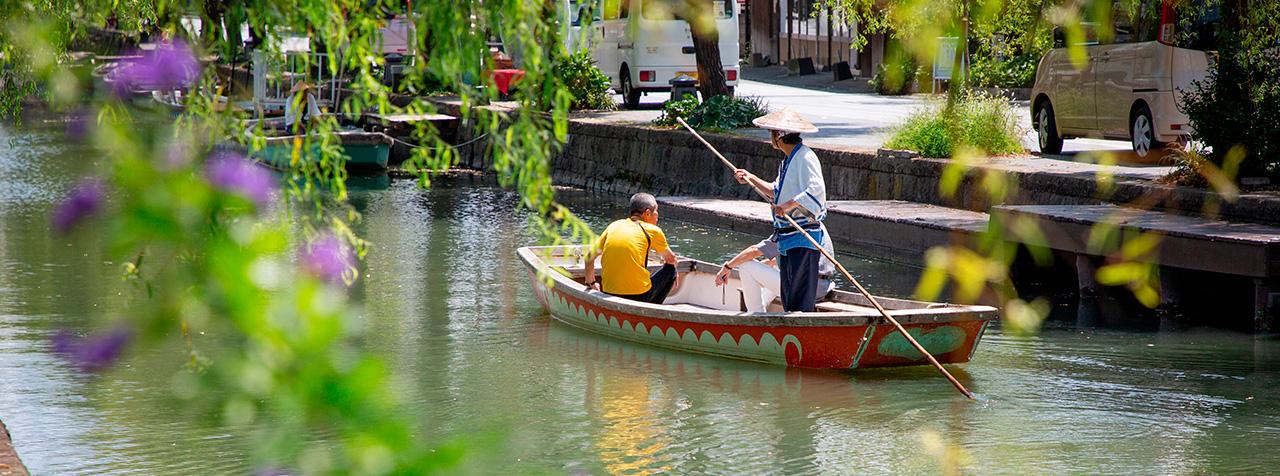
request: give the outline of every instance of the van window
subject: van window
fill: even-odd
[[[607,21],[610,20],[615,20],[620,18],[621,7],[625,0],[603,0],[603,7],[602,18]]]
[[[1169,36],[1165,41],[1172,46],[1201,50],[1216,50],[1217,27],[1220,22],[1220,14],[1216,5],[1210,8],[1205,8],[1205,2],[1218,0],[1192,0],[1188,2],[1177,2],[1173,8],[1175,22]],[[1163,6],[1161,0],[1139,0],[1132,2],[1117,2],[1113,11],[1113,43],[1128,43],[1156,41],[1160,40]]]
[[[686,0],[644,0],[641,5],[641,11],[645,20],[683,20],[679,15],[679,11],[686,5]],[[736,5],[736,0],[715,0],[712,2],[715,12],[716,18],[721,19],[730,18]]]
[[[1206,10],[1201,6],[1199,1],[1195,1],[1191,7],[1180,9],[1177,15],[1178,20],[1174,28],[1174,33],[1169,41],[1173,46],[1203,51],[1216,51],[1218,47],[1218,33],[1221,22],[1221,13],[1217,5]]]
[[[569,6],[572,26],[580,26],[601,20],[601,13],[599,0],[571,0]]]

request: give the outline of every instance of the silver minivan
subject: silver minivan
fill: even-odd
[[[1114,33],[1109,41],[1099,41],[1099,24],[1083,23],[1084,41],[1077,46],[1083,47],[1086,55],[1083,65],[1074,64],[1060,29],[1054,31],[1055,47],[1040,60],[1032,93],[1032,120],[1042,154],[1060,154],[1065,139],[1084,137],[1130,140],[1135,153],[1143,158],[1171,142],[1185,143],[1191,133],[1186,115],[1178,108],[1182,97],[1191,87],[1192,83],[1207,76],[1218,22],[1215,14],[1180,21],[1169,0],[1142,2],[1132,16],[1124,7],[1113,13]]]

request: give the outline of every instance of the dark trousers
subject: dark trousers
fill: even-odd
[[[644,293],[633,295],[617,295],[615,296],[637,301],[658,304],[662,304],[670,292],[675,282],[677,274],[675,266],[671,264],[665,264],[662,268],[655,272],[651,276],[651,287],[649,291]]]
[[[805,248],[792,248],[783,255],[779,256],[779,264],[781,279],[780,287],[782,304],[786,312],[810,312],[815,311],[820,252],[816,250]]]

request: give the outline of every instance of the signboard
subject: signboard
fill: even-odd
[[[933,65],[933,80],[947,80],[951,79],[954,67],[955,55],[959,42],[957,37],[938,37],[938,46]],[[968,58],[962,58],[963,62]]]

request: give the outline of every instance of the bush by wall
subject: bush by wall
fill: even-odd
[[[890,61],[877,65],[876,70],[868,83],[879,95],[901,95],[911,93],[917,78],[922,70],[914,59],[908,58],[894,61]]]
[[[1034,82],[1037,64],[1040,58],[1040,54],[1028,54],[1014,57],[999,61],[992,57],[988,56],[973,55],[970,70],[970,81],[973,86],[985,88],[1031,88]]]
[[[1021,141],[1023,131],[1014,118],[1015,111],[1006,100],[979,93],[967,93],[957,100],[952,110],[948,112],[945,104],[939,103],[914,112],[905,122],[897,127],[892,137],[885,145],[890,148],[912,150],[926,157],[943,158],[951,157],[960,146],[973,148],[983,153],[996,155],[1020,153],[1024,151]]]
[[[752,127],[752,120],[768,113],[768,109],[764,102],[758,98],[721,95],[700,103],[694,98],[665,102],[663,108],[663,113],[654,121],[654,125],[665,126],[677,125],[675,118],[683,118],[693,127],[700,130],[723,131],[743,127]]]
[[[1184,95],[1181,106],[1188,117],[1193,130],[1192,138],[1205,144],[1208,148],[1207,159],[1221,167],[1233,147],[1242,147],[1245,155],[1239,170],[1240,176],[1269,176],[1273,182],[1280,182],[1280,57],[1265,51],[1228,51],[1224,49],[1220,54],[1217,67],[1212,69],[1206,80],[1194,84],[1191,91]],[[1220,37],[1219,44],[1236,41],[1229,37]]]
[[[574,96],[569,108],[576,110],[612,110],[617,106],[610,94],[611,87],[609,78],[597,68],[590,55],[590,51],[585,49],[569,55],[559,57],[553,66],[553,73],[565,83],[568,91]]]

